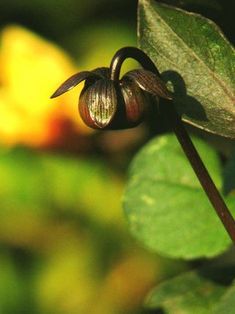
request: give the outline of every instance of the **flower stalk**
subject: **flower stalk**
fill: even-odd
[[[176,136],[183,150],[200,182],[207,196],[224,226],[231,239],[235,243],[235,221],[223,199],[221,195],[215,185],[205,166],[189,136],[182,122],[177,113],[173,107],[171,107],[172,117],[171,115],[172,126]]]
[[[82,118],[87,125],[93,128],[104,129],[120,129],[134,127],[140,123],[143,119],[145,109],[147,108],[145,99],[146,93],[154,96],[156,100],[161,97],[164,102],[165,113],[181,146],[206,194],[229,235],[235,244],[235,221],[209,174],[187,132],[172,102],[173,95],[167,89],[164,82],[162,81],[158,70],[150,58],[140,49],[133,47],[124,47],[117,51],[112,60],[109,68],[99,68],[92,71],[86,71],[75,74],[63,83],[51,97],[56,97],[71,89],[85,79],[85,84],[80,96],[79,105],[79,111]],[[121,67],[123,63],[128,58],[132,58],[139,62],[143,69],[134,70],[130,71],[123,76],[121,80],[119,79]]]

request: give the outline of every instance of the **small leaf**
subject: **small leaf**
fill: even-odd
[[[124,196],[124,207],[129,223],[130,229],[134,236],[142,242],[147,247],[165,256],[172,257],[190,259],[204,257],[212,257],[226,250],[230,244],[230,240],[223,226],[201,187],[188,161],[184,155],[181,148],[173,135],[166,135],[154,139],[147,144],[137,155],[131,164],[129,179]],[[203,142],[199,140],[194,140],[200,154],[217,186],[221,186],[220,170],[219,163],[216,153],[207,145]],[[234,205],[234,198],[228,201]]]
[[[190,314],[194,313],[201,314],[209,314],[214,313],[213,310],[215,306],[226,290],[226,286],[219,282],[211,280],[208,275],[204,277],[199,271],[191,271],[164,282],[154,288],[147,298],[145,303],[148,308],[158,308],[160,307],[164,309],[164,313],[171,314],[179,313],[182,314]],[[220,313],[228,313],[225,311],[221,311]]]
[[[174,91],[175,104],[184,121],[203,129],[224,136],[235,138],[235,52],[233,48],[224,36],[219,28],[211,21],[199,15],[188,12],[172,7],[160,4],[152,0],[140,0],[139,5],[139,45],[151,58],[163,74],[163,78],[172,83]]]

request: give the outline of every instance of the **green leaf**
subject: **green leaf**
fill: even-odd
[[[216,314],[226,313],[227,314],[234,314],[235,304],[235,285],[233,285],[224,295],[220,302],[213,313]]]
[[[204,8],[211,10],[215,10],[217,11],[221,10],[221,5],[219,2],[219,0],[171,0],[169,3],[174,6],[185,8],[186,8],[189,6],[195,8],[195,9]]]
[[[233,48],[216,25],[211,21],[199,15],[188,12],[172,7],[160,4],[152,0],[139,0],[139,45],[150,57],[155,63],[161,72],[165,71],[162,76],[174,86],[172,88],[175,93],[175,104],[184,121],[203,129],[214,133],[229,137],[235,138],[235,52]]]
[[[226,290],[226,286],[218,282],[214,281],[207,276],[204,277],[200,272],[192,271],[191,272],[185,273],[162,283],[152,290],[152,291],[147,298],[145,303],[148,308],[158,308],[160,307],[164,309],[164,313],[169,314],[173,314],[177,313],[182,314],[190,314],[194,313],[201,314],[209,314],[214,313],[213,311],[214,307]],[[221,311],[220,313],[229,313],[226,311]]]
[[[130,170],[129,179],[123,199],[124,207],[132,234],[138,239],[147,247],[165,256],[172,257],[190,259],[204,257],[212,257],[226,250],[230,244],[230,240],[222,224],[213,209],[199,183],[188,161],[184,155],[180,146],[173,135],[166,135],[154,139],[147,144],[137,155],[132,162]],[[214,150],[199,139],[193,141],[217,186],[221,186],[220,169],[218,158]],[[230,203],[235,204],[232,198]]]

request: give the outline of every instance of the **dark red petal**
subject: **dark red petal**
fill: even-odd
[[[80,114],[84,122],[90,127],[103,129],[110,123],[114,116],[117,109],[117,96],[115,87],[113,81],[107,80],[102,79],[95,82],[95,83],[88,87],[81,93],[79,101],[79,108]]]
[[[74,87],[82,81],[86,79],[91,76],[92,76],[92,72],[88,71],[83,71],[78,73],[77,73],[72,76],[65,81],[53,94],[51,97],[52,98],[53,98],[57,97],[73,88]]]
[[[126,118],[130,123],[137,123],[137,124],[143,120],[147,105],[145,96],[141,89],[132,81],[123,81],[121,85],[121,90],[124,100],[125,104]]]
[[[160,77],[150,71],[144,69],[140,69],[138,70],[134,70],[130,71],[123,76],[122,80],[130,80],[134,82],[143,90],[155,96],[161,97],[167,99],[172,99],[172,95],[171,94],[166,87],[165,83],[162,81]]]

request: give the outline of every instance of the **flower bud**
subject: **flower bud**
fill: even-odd
[[[110,129],[115,130],[135,127],[143,120],[146,107],[146,99],[144,94],[136,84],[132,81],[124,80],[119,84],[108,79],[101,79],[93,83],[86,84],[80,96],[79,103],[79,111],[84,123],[90,127],[97,129]]]
[[[101,67],[90,71],[83,71],[72,76],[63,83],[55,92],[51,97],[54,98],[68,91],[84,80],[85,80],[85,85],[80,95],[78,108],[82,119],[86,125],[92,128],[104,130],[107,129],[118,129],[131,128],[136,126],[143,121],[146,111],[148,103],[156,103],[159,97],[167,99],[171,99],[171,95],[167,89],[164,82],[155,74],[150,71],[143,69],[132,70],[126,73],[121,80],[117,79],[111,79],[112,76],[110,68],[105,67]]]

